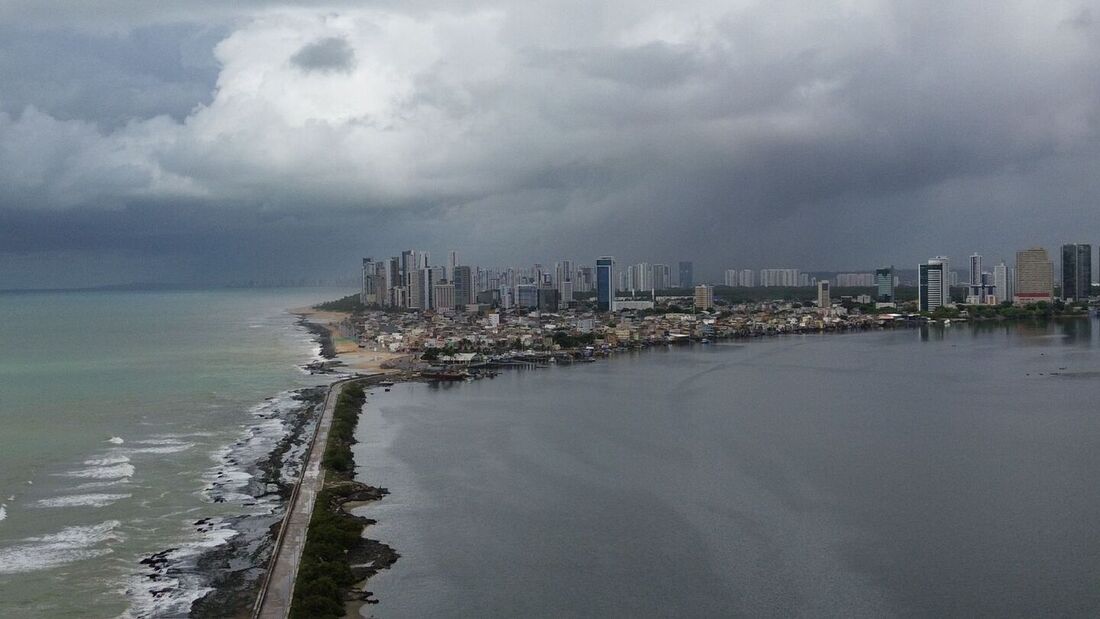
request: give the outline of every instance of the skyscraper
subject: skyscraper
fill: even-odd
[[[678,266],[679,268],[679,288],[691,288],[694,286],[693,267],[693,262],[689,261],[680,261]]]
[[[609,256],[599,257],[596,263],[597,310],[605,312],[614,311],[615,288],[614,269],[614,258]]]
[[[663,264],[654,264],[652,267],[652,289],[656,291],[666,290],[671,288],[671,269],[669,265]]]
[[[1013,274],[1008,266],[1002,260],[1000,264],[994,266],[993,272],[994,290],[995,297],[1002,302],[1013,300],[1014,292],[1014,281]]]
[[[449,281],[453,282],[454,276],[454,270],[457,264],[457,251],[452,249],[449,253],[447,269],[444,276]]]
[[[932,311],[949,303],[951,299],[950,292],[949,259],[941,256],[936,258],[928,260],[926,264],[919,265],[919,311]]]
[[[472,303],[475,295],[472,276],[472,270],[470,266],[456,265],[453,269],[453,282],[455,290],[454,297],[454,301],[456,308],[464,309],[466,305]]]
[[[724,282],[725,286],[730,287],[737,287],[739,284],[739,277],[737,269],[728,269],[725,273]]]
[[[1087,300],[1090,294],[1091,282],[1092,253],[1090,244],[1064,244],[1061,249],[1062,256],[1061,297],[1068,301]]]
[[[1016,303],[1026,304],[1045,301],[1050,303],[1053,299],[1053,265],[1045,248],[1037,247],[1017,252],[1016,281],[1014,299]]]
[[[362,263],[362,288],[360,298],[360,302],[365,305],[371,304],[377,302],[376,296],[375,275],[376,271],[375,264],[372,258],[363,258]]]
[[[827,308],[831,307],[830,288],[828,280],[821,280],[817,282],[817,303],[819,308]]]
[[[875,269],[876,301],[882,303],[895,303],[894,276],[894,266]]]

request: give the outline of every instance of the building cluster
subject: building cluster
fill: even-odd
[[[965,303],[972,305],[993,305],[1006,302],[1023,305],[1041,302],[1052,302],[1057,298],[1071,302],[1088,301],[1092,283],[1092,249],[1090,244],[1074,243],[1061,246],[1059,294],[1055,295],[1055,266],[1045,248],[1037,247],[1017,251],[1014,266],[1010,266],[1003,260],[990,271],[983,270],[983,256],[976,253],[971,255],[969,261],[969,279],[966,285]],[[957,284],[948,257],[938,256],[919,266],[919,285],[918,302],[920,311],[932,311],[952,303],[950,287]]]
[[[490,360],[493,356],[535,351],[553,352],[565,351],[577,356],[612,349],[657,345],[729,337],[750,337],[766,335],[877,328],[891,322],[895,318],[851,313],[838,306],[825,311],[795,303],[768,302],[735,305],[720,313],[688,311],[658,313],[635,310],[600,312],[576,308],[549,312],[513,310],[491,310],[487,312],[389,312],[381,310],[368,311],[349,319],[343,330],[364,348],[399,353],[418,353],[431,349],[461,353],[477,353]],[[695,301],[707,302],[699,297],[713,288],[701,286],[695,288]],[[670,298],[663,302],[690,304],[691,298]]]

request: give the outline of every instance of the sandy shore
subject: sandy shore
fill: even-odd
[[[322,311],[307,307],[290,309],[290,313],[301,317],[306,321],[319,325],[328,330],[332,339],[336,360],[349,369],[363,373],[392,372],[396,371],[383,368],[382,363],[407,356],[403,353],[394,353],[380,349],[366,348],[360,348],[357,342],[341,333],[340,324],[350,316],[344,312]]]

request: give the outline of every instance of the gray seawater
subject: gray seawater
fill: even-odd
[[[446,386],[407,384],[373,392],[360,423],[355,454],[361,480],[392,490],[384,500],[359,510],[380,522],[368,534],[393,546],[402,557],[369,583],[381,603],[363,610],[379,617],[681,616],[686,617],[1099,616],[1100,604],[1100,328],[1093,320],[795,337],[641,352],[594,364],[504,373],[496,379]]]
[[[284,433],[282,417],[296,405],[289,391],[326,381],[299,368],[316,356],[319,348],[286,310],[343,295],[341,290],[302,289],[168,292],[97,292],[0,294],[0,617],[55,617],[180,616],[204,590],[202,579],[186,572],[153,582],[139,560],[172,547],[171,562],[179,566],[237,534],[224,518],[271,512],[282,507],[269,501],[257,501],[241,491],[248,480],[248,464],[263,456]],[[201,528],[193,524],[203,518],[213,519]]]

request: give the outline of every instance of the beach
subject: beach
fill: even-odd
[[[350,335],[351,331],[345,324],[350,317],[350,313],[318,310],[312,307],[298,307],[288,311],[307,325],[315,325],[327,332],[328,344],[324,340],[324,334],[318,334],[321,339],[322,354],[329,362],[325,367],[332,369],[342,369],[355,373],[368,374],[397,372],[389,364],[410,356],[405,353],[397,353],[383,350],[377,344],[370,348],[360,347],[359,343]]]

